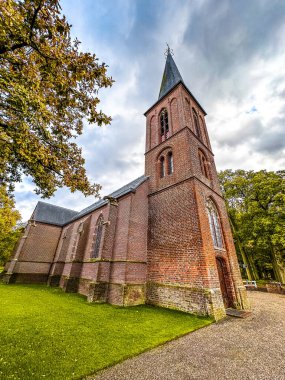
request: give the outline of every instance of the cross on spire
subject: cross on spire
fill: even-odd
[[[173,56],[173,52],[170,48],[168,44],[166,44],[167,48],[165,52],[166,60],[165,67],[161,84],[159,95],[159,99],[163,97],[166,93],[180,82],[184,82],[175,63],[172,56]]]
[[[174,55],[173,51],[170,47],[168,43],[166,43],[167,47],[165,53],[164,54],[166,58],[167,58],[167,57],[169,54],[173,56]]]

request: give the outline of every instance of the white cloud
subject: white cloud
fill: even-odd
[[[113,117],[112,125],[107,127],[86,126],[83,135],[77,140],[83,149],[88,175],[93,180],[103,185],[102,195],[110,192],[142,174],[144,169],[144,155],[145,121],[143,114],[157,99],[164,63],[163,51],[167,40],[175,53],[174,58],[186,84],[208,112],[207,123],[218,170],[227,168],[260,169],[277,170],[285,167],[284,153],[285,89],[284,47],[285,43],[285,3],[281,1],[220,1],[208,0],[196,2],[181,0],[173,2],[161,0],[134,1],[130,0],[92,1],[64,0],[62,4],[63,11],[73,26],[72,31],[82,42],[82,49],[95,52],[99,59],[109,64],[109,73],[116,81],[113,87],[99,92],[102,110]],[[94,197],[85,198],[78,192],[72,194],[66,189],[60,189],[49,202],[79,210],[94,202]],[[30,181],[26,181],[16,188],[17,206],[22,213],[24,220],[28,218],[39,197],[33,194]]]

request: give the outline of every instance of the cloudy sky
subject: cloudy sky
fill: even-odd
[[[95,53],[99,59],[109,65],[109,73],[116,81],[111,89],[100,91],[101,109],[113,119],[111,126],[102,128],[86,125],[83,135],[77,140],[83,150],[89,179],[104,186],[100,195],[105,195],[143,174],[144,169],[145,119],[143,114],[157,99],[165,61],[164,53],[167,41],[174,52],[174,59],[186,84],[208,113],[206,120],[218,170],[230,168],[278,170],[285,168],[285,0],[95,0],[61,0],[62,9],[72,27],[72,34],[82,42],[81,49]],[[26,178],[16,189],[16,205],[22,214],[23,220],[27,220],[40,197],[34,194],[32,181]],[[54,197],[46,201],[69,208],[79,210],[94,202],[94,197],[85,198],[80,192],[71,194],[68,189],[59,189]]]

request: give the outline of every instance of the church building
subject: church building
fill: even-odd
[[[158,99],[145,113],[146,121],[145,174],[95,203],[79,212],[42,202],[38,202],[24,233],[6,267],[5,282],[42,283],[52,286],[59,286],[67,292],[77,292],[86,296],[89,302],[105,302],[116,305],[129,306],[145,303],[213,317],[217,320],[224,317],[226,308],[248,309],[248,305],[245,288],[242,281],[225,204],[221,194],[213,155],[205,121],[206,112],[185,84],[168,48],[165,67]]]

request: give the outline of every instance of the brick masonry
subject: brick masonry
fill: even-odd
[[[117,305],[126,306],[147,303],[204,315],[211,315],[217,320],[225,316],[225,305],[245,309],[249,307],[241,278],[225,204],[220,191],[215,164],[205,121],[205,112],[184,85],[180,82],[151,108],[146,112],[146,139],[145,174],[149,178],[134,190],[115,199],[109,199],[108,203],[84,216],[62,227],[42,223],[30,224],[6,267],[5,281],[39,282],[61,287],[67,292],[78,292],[86,296],[89,302],[106,302]],[[214,247],[207,211],[207,203],[209,199],[216,206],[224,245],[220,248]],[[161,137],[160,114],[165,108],[168,114],[169,130],[166,140]],[[161,157],[167,165],[170,152],[173,158],[173,171],[165,170],[165,176],[161,177]],[[204,166],[201,165],[201,156],[204,160]]]

